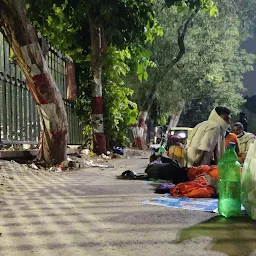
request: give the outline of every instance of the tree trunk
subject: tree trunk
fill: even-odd
[[[132,132],[133,130],[134,140],[135,146],[142,150],[146,150],[147,148],[146,142],[143,136],[144,134],[145,123],[149,112],[156,98],[156,88],[154,87],[151,92],[149,97],[150,101],[146,100],[144,103],[143,110],[139,112],[137,124],[133,125]]]
[[[106,48],[105,42],[103,34],[101,30],[96,23],[96,17],[92,12],[89,16],[90,29],[91,41],[91,68],[93,80],[92,81],[92,114],[93,136],[93,149],[95,153],[99,154],[106,153],[106,138],[104,132],[103,111],[102,88],[102,63]]]
[[[93,77],[92,104],[92,109],[93,129],[93,144],[94,148],[93,149],[95,153],[99,154],[106,153],[106,138],[104,133],[103,114],[103,105],[102,94],[101,73],[101,68],[97,69],[93,69]]]
[[[154,128],[154,144],[158,143],[157,142],[158,131],[158,127],[156,125]]]
[[[67,146],[68,126],[66,113],[61,95],[52,77],[42,53],[35,30],[28,19],[26,12],[24,0],[0,0],[0,15],[2,23],[1,24],[4,28],[4,32],[17,60],[19,66],[23,72],[26,78],[26,84],[31,93],[34,100],[38,107],[38,111],[40,119],[42,134],[42,143],[39,152],[38,158],[45,161],[49,164],[54,164],[59,163],[66,159],[67,155]]]
[[[148,127],[147,122],[145,122],[143,136],[145,142],[147,143],[148,129]]]
[[[177,112],[171,116],[168,127],[168,132],[172,127],[176,127],[178,124],[181,114],[183,110],[183,108],[184,104],[181,109]]]

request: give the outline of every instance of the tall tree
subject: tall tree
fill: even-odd
[[[164,36],[155,40],[150,48],[152,55],[152,60],[156,63],[156,68],[152,68],[149,73],[149,80],[142,82],[140,86],[137,82],[132,81],[131,85],[134,90],[138,92],[139,98],[136,102],[138,103],[140,111],[138,117],[137,125],[133,129],[135,136],[135,142],[139,148],[145,148],[145,143],[143,137],[145,122],[154,103],[159,97],[159,90],[162,90],[164,95],[160,96],[161,99],[166,98],[169,94],[170,88],[163,87],[161,81],[166,80],[166,77],[169,73],[182,59],[186,52],[186,48],[185,41],[194,20],[200,11],[203,10],[211,13],[211,15],[216,15],[217,10],[211,1],[183,1],[185,2],[165,1],[169,6],[176,5],[178,7],[172,7],[170,11],[168,8],[163,9],[163,1],[159,1],[155,6],[156,16],[164,29]],[[176,101],[172,108],[173,114],[176,114],[180,115],[180,110],[185,103]],[[177,95],[174,96],[178,98]]]
[[[41,122],[42,136],[42,142],[39,154],[39,159],[51,164],[59,163],[66,159],[67,141],[68,130],[67,117],[61,95],[50,73],[41,49],[39,45],[37,36],[34,28],[27,17],[27,12],[25,6],[25,2],[22,0],[0,0],[0,20],[1,30],[10,44],[18,63],[26,78],[26,84],[32,95],[34,100],[38,107],[38,110]]]
[[[155,102],[158,110],[158,114],[167,118],[169,114],[173,116],[178,116],[182,108],[189,109],[194,104],[195,100],[204,102],[204,98],[208,99],[208,103],[211,108],[219,104],[224,104],[232,108],[233,111],[237,111],[243,102],[241,94],[243,87],[241,80],[244,73],[252,69],[252,65],[255,59],[255,56],[240,50],[239,47],[241,43],[245,38],[246,30],[240,25],[240,19],[234,11],[229,9],[228,2],[218,2],[219,14],[216,18],[211,18],[207,13],[201,12],[197,15],[192,26],[188,30],[184,43],[186,52],[176,65],[172,65],[172,61],[179,51],[177,42],[179,37],[177,32],[182,24],[189,18],[189,12],[185,10],[182,13],[178,12],[178,7],[173,7],[166,11],[162,10],[157,17],[164,30],[164,36],[155,40],[152,46],[151,50],[153,54],[152,58],[159,68],[150,70],[149,75],[149,80],[140,85],[133,86],[137,96],[143,95],[143,97],[151,101],[151,97],[144,97],[147,91],[157,88],[157,92]],[[136,102],[141,101],[138,98]],[[207,112],[207,108],[203,109]]]
[[[158,33],[158,25],[154,18],[153,6],[154,0],[144,0],[140,1],[132,0],[127,1],[123,0],[103,1],[96,0],[92,1],[58,1],[49,9],[43,8],[34,10],[33,7],[42,6],[45,1],[40,0],[34,1],[30,1],[30,8],[33,12],[33,17],[36,21],[42,32],[49,37],[50,41],[56,42],[64,52],[72,54],[74,48],[81,49],[80,54],[80,62],[90,59],[91,63],[92,87],[92,120],[94,135],[94,152],[103,154],[106,150],[106,143],[104,131],[104,123],[102,93],[102,72],[108,49],[112,45],[120,49],[124,49],[133,45],[142,45],[148,40],[152,40],[154,35]],[[69,35],[73,33],[72,43],[66,44],[61,43],[65,38],[66,33]],[[51,32],[55,30],[54,25],[58,30],[57,34]],[[48,17],[47,22],[45,22],[45,17]],[[59,22],[63,25],[56,26]],[[89,52],[89,58],[85,57]],[[70,28],[67,31],[66,27]],[[88,44],[88,37],[90,41]],[[77,57],[77,50],[75,52]]]

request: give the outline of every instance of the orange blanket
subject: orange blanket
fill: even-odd
[[[193,181],[196,177],[202,176],[206,174],[207,174],[216,180],[218,180],[218,168],[217,166],[213,166],[203,165],[201,166],[195,167],[191,167],[188,171],[187,175],[188,175],[189,180]]]
[[[174,187],[170,190],[171,195],[175,197],[180,197],[201,198],[208,198],[212,197],[215,193],[214,188],[210,187],[208,182],[204,176],[206,174],[212,177],[213,179],[218,180],[218,168],[217,166],[213,166],[203,165],[204,166],[192,167],[189,169],[187,174],[190,181],[186,182],[180,183]],[[242,172],[242,167],[241,170]]]
[[[215,193],[214,189],[210,186],[208,184],[207,180],[202,176],[201,176],[192,181],[180,183],[174,187],[170,189],[170,192],[172,196],[176,197],[180,197],[199,198],[208,198],[212,197]]]

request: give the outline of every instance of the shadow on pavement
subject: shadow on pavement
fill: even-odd
[[[197,239],[201,237],[209,237],[213,239],[211,243],[207,249],[212,250],[218,252],[224,253],[229,256],[248,256],[256,250],[256,221],[254,221],[245,216],[236,218],[228,219],[220,216],[216,216],[206,221],[196,225],[189,228],[184,229],[180,231],[177,237],[177,242],[180,243],[189,240],[193,239]]]

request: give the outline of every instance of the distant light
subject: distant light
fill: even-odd
[[[186,133],[182,132],[177,135],[179,136],[183,139],[186,138]]]

